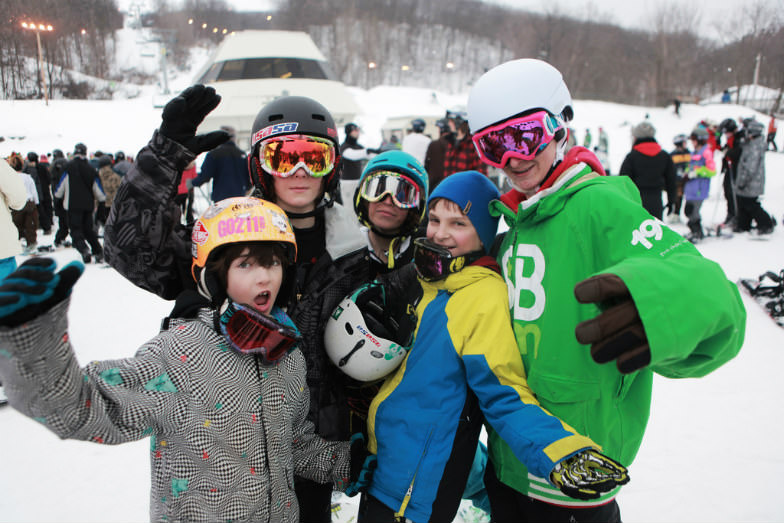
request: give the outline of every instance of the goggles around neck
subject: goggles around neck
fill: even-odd
[[[286,178],[293,175],[299,168],[303,168],[309,176],[318,178],[326,176],[335,168],[336,154],[334,145],[330,140],[308,135],[284,135],[266,139],[260,142],[258,156],[259,162],[263,170],[273,176]]]
[[[262,314],[249,306],[230,302],[227,308],[219,317],[219,326],[222,333],[236,351],[245,354],[252,354],[260,356],[264,365],[274,365],[294,349],[301,340],[301,336],[296,330],[277,321],[273,318]]]
[[[452,256],[449,250],[436,244],[427,238],[416,238],[414,241],[414,262],[418,276],[426,281],[438,281],[444,279],[451,274],[458,272],[485,255],[484,251],[476,251],[455,257]]]
[[[564,128],[564,124],[561,119],[545,111],[539,111],[528,115],[513,118],[475,133],[472,138],[482,162],[502,170],[510,158],[516,158],[524,160],[531,160],[553,140],[557,131]]]
[[[410,209],[418,207],[421,202],[419,189],[416,183],[408,177],[402,174],[391,171],[378,171],[371,174],[364,179],[359,189],[359,193],[361,197],[369,202],[378,202],[384,199],[386,195],[390,195],[395,205],[402,209]]]

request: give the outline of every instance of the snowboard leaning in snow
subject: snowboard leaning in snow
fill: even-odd
[[[767,272],[756,279],[740,279],[738,283],[740,288],[754,299],[763,309],[780,327],[784,328],[784,269],[777,274],[771,271]]]

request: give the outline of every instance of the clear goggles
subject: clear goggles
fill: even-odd
[[[296,348],[297,344],[301,341],[301,337],[295,329],[280,323],[273,318],[262,314],[251,307],[231,302],[226,310],[219,318],[220,330],[236,351],[246,354],[252,354],[260,356],[265,365],[272,365],[276,363]]]
[[[410,178],[402,174],[391,171],[377,171],[367,176],[363,181],[359,189],[359,195],[364,199],[370,202],[377,202],[383,200],[387,195],[391,196],[393,201],[396,206],[402,209],[409,209],[418,207],[421,202],[420,195],[420,191],[416,183]]]
[[[539,111],[531,114],[510,119],[497,125],[486,128],[474,134],[472,138],[481,160],[487,164],[500,169],[504,167],[510,158],[516,158],[524,160],[531,160],[553,140],[557,131],[564,128],[563,121],[545,111]]]
[[[286,135],[277,137],[271,137],[260,142],[258,157],[260,164],[263,170],[271,175],[278,177],[288,177],[293,175],[299,168],[303,168],[309,176],[318,178],[323,177],[330,173],[334,168],[336,160],[336,152],[333,143],[329,140],[307,135]]]

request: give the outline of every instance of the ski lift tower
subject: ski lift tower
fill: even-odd
[[[143,42],[148,43],[157,43],[158,45],[159,60],[162,78],[162,94],[166,95],[170,94],[167,71],[168,66],[167,57],[170,46],[172,46],[175,41],[175,35],[176,31],[172,29],[154,29],[154,35]]]

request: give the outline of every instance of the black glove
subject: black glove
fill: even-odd
[[[413,264],[408,264],[402,268],[379,277],[377,280],[361,287],[355,294],[355,301],[362,314],[367,326],[373,334],[392,341],[404,347],[410,347],[413,341],[413,335],[416,328],[417,320],[415,312],[416,305],[421,297],[421,287],[416,279],[415,268]]]
[[[586,500],[598,498],[602,493],[610,491],[619,486],[629,482],[628,470],[619,463],[593,449],[587,449],[580,452],[558,463],[550,474],[550,480],[565,494],[576,499]]]
[[[376,455],[372,454],[367,450],[364,435],[360,433],[355,433],[351,438],[350,456],[351,460],[350,469],[350,482],[344,491],[346,495],[351,497],[367,489],[371,482],[375,470],[377,466],[377,459]]]
[[[52,258],[31,258],[24,263],[14,272],[0,282],[0,325],[7,327],[16,327],[41,315],[69,296],[74,285],[83,272],[85,266],[80,262],[71,262],[60,271],[55,274],[56,264]]]
[[[163,109],[161,126],[159,132],[165,136],[187,148],[193,153],[197,155],[210,150],[227,141],[230,137],[228,132],[221,130],[201,135],[196,135],[197,128],[207,114],[211,112],[219,103],[221,98],[212,87],[197,84],[187,88],[176,97],[169,101]]]
[[[637,309],[625,284],[616,274],[601,274],[579,282],[574,289],[575,296],[580,303],[597,303],[604,311],[595,318],[579,323],[575,330],[577,340],[583,344],[591,344],[591,355],[596,363],[605,363],[615,359],[620,372],[625,374],[633,372],[650,364],[651,355],[647,337]]]

